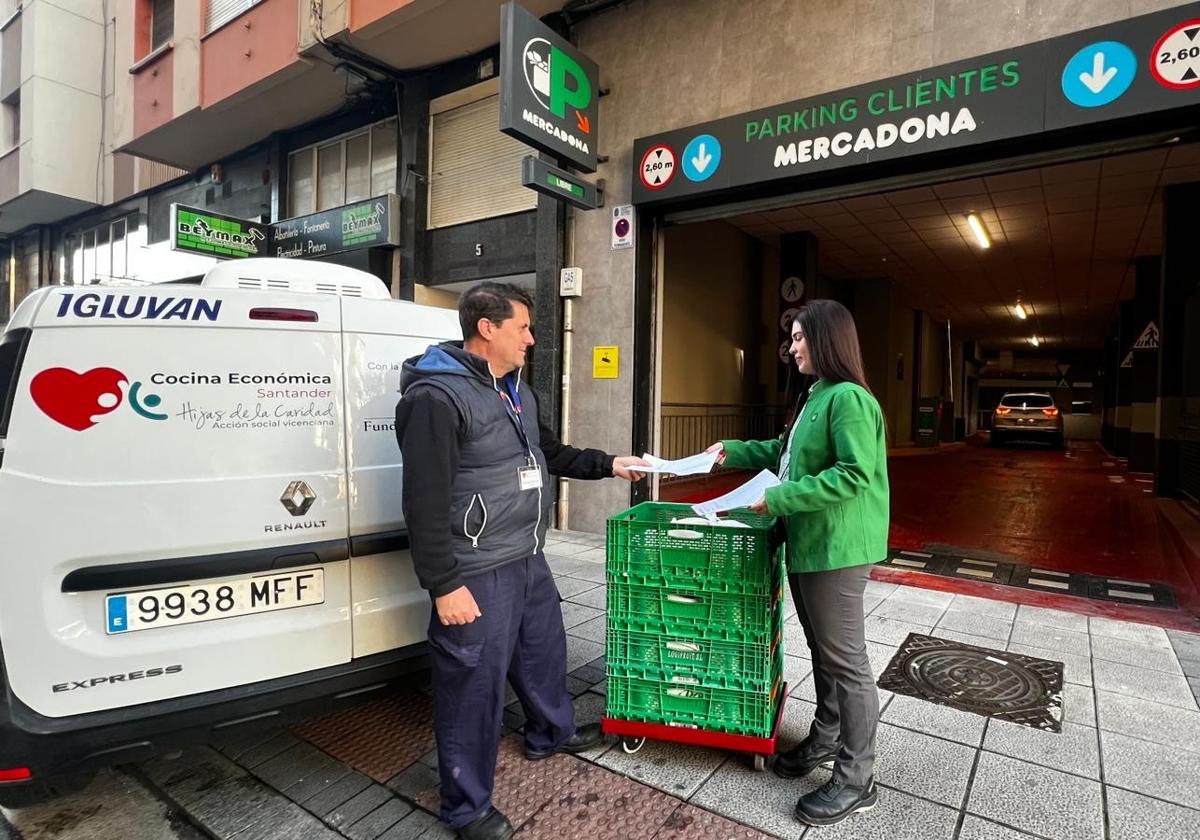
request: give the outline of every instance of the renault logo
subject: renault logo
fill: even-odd
[[[280,499],[283,505],[293,517],[299,517],[306,514],[316,499],[316,494],[305,481],[292,481],[287,487]]]

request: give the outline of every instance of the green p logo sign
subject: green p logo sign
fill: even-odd
[[[590,133],[590,121],[584,112],[593,99],[592,86],[585,71],[576,60],[544,38],[533,38],[526,45],[524,51],[525,77],[531,91],[542,106],[559,119],[569,119],[569,109],[574,109],[577,128],[584,134]]]
[[[566,118],[566,108],[569,106],[581,112],[590,104],[592,97],[591,85],[582,67],[572,58],[556,46],[551,45],[549,66],[550,76],[550,111],[559,118]]]

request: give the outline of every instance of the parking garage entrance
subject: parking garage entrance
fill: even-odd
[[[834,298],[854,314],[871,386],[887,420],[892,498],[891,546],[880,574],[907,573],[933,586],[1012,586],[1028,595],[1082,599],[1097,604],[1200,615],[1200,559],[1189,539],[1200,488],[1200,275],[1194,233],[1200,198],[1200,135],[1195,134],[1197,94],[1164,104],[1152,78],[1130,83],[1150,117],[1072,127],[1104,116],[1069,105],[1070,85],[1057,83],[1083,37],[1068,45],[1040,44],[1042,131],[1014,131],[1011,140],[851,165],[833,159],[835,145],[853,158],[855,144],[877,141],[887,113],[865,128],[825,129],[762,140],[780,127],[769,115],[788,111],[821,121],[820,101],[871,103],[879,90],[907,90],[922,79],[954,76],[956,68],[934,68],[913,79],[900,78],[640,140],[635,145],[635,200],[643,205],[642,230],[652,242],[638,265],[639,335],[639,402],[635,434],[662,457],[683,457],[724,438],[767,438],[781,434],[804,384],[786,354],[795,310],[813,298]],[[650,491],[662,500],[699,501],[738,485],[748,476],[720,471],[704,478],[660,479]],[[1131,42],[1167,19],[1154,15],[1123,22]],[[1020,101],[998,88],[991,132]],[[1012,72],[1030,66],[1030,46],[1014,52]],[[812,166],[783,177],[805,155]],[[929,105],[925,141],[939,111]]]

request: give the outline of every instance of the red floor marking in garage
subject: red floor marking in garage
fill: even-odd
[[[1200,560],[1183,554],[1168,533],[1147,485],[1094,442],[1070,442],[1069,453],[1031,445],[990,448],[984,438],[973,438],[965,447],[930,455],[889,459],[892,511],[890,543],[893,548],[917,550],[933,546],[1005,554],[1020,563],[1053,570],[1165,583],[1172,588],[1183,610],[1200,616]],[[1088,613],[1081,605],[1091,605],[1103,615],[1122,615],[1134,620],[1166,622],[1168,610],[1133,607],[946,578],[877,569],[878,577],[903,576],[906,582],[930,588],[977,593],[980,586],[1007,594],[1004,598]],[[746,480],[746,473],[732,472],[663,487],[663,500],[693,503],[719,495]]]

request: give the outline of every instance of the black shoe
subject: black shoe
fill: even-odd
[[[835,824],[856,812],[871,810],[878,801],[878,792],[872,779],[863,787],[850,786],[833,778],[824,786],[800,798],[795,809],[795,816],[797,820],[812,826],[825,826]]]
[[[793,749],[779,754],[773,766],[774,773],[782,778],[791,779],[803,778],[819,766],[825,765],[831,767],[840,749],[840,745],[824,746],[815,745],[811,740],[807,738]]]
[[[514,832],[511,824],[506,817],[494,808],[490,808],[484,814],[468,824],[457,829],[456,833],[459,840],[510,840]]]
[[[525,755],[528,760],[536,761],[546,759],[559,752],[572,753],[577,753],[585,751],[599,744],[603,737],[600,724],[589,724],[577,728],[574,734],[556,749],[547,751],[540,751],[532,750],[526,747]]]

